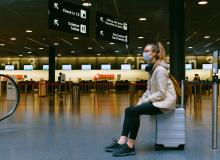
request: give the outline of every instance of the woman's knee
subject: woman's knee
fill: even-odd
[[[133,107],[134,106],[130,106],[126,108],[125,109],[125,114],[130,114]]]
[[[129,107],[125,109],[125,115],[129,116],[130,117],[135,117],[139,116],[138,111],[138,109],[134,107]]]

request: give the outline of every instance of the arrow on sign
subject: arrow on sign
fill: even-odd
[[[56,19],[54,19],[54,25],[59,26],[59,22],[58,24],[59,21]]]
[[[54,8],[59,9],[58,5],[60,5],[58,3],[54,3]]]
[[[103,22],[104,21],[102,16],[101,18],[100,16],[100,21]]]
[[[100,31],[100,35],[104,36],[104,35],[103,31]]]

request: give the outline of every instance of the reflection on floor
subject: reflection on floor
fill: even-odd
[[[1,160],[7,160],[73,160],[104,160],[113,159],[110,153],[104,152],[104,146],[110,143],[112,138],[120,135],[123,118],[123,112],[125,107],[136,102],[141,93],[130,96],[130,93],[80,93],[80,99],[74,97],[70,94],[58,94],[45,97],[40,97],[36,94],[21,95],[21,102],[15,115],[5,121],[0,123],[0,137],[1,141],[0,150]],[[212,113],[211,102],[212,98],[211,95],[204,95],[201,97],[192,97],[187,99],[186,106],[186,145],[184,151],[172,150],[154,151],[155,131],[155,116],[142,116],[140,129],[137,140],[136,147],[137,155],[129,157],[121,158],[122,159],[134,159],[165,160],[169,159],[176,160],[203,160],[211,159],[215,160],[219,159],[220,150],[211,150],[211,119]]]

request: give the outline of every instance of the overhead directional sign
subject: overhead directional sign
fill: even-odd
[[[96,20],[97,24],[96,31],[96,37],[100,39],[111,41],[115,41],[121,43],[128,44],[129,42],[129,26],[127,22],[120,20],[114,17],[109,16],[101,13],[97,13]]]
[[[82,22],[76,21],[73,19],[69,18],[65,18],[61,16],[54,15],[50,15],[52,16],[49,16],[49,23],[50,29],[58,30],[60,31],[72,33],[79,33],[84,35],[88,35],[88,28],[86,23]]]
[[[49,0],[48,4],[48,8],[49,12],[48,21],[49,28],[52,29],[66,32],[73,33],[78,33],[84,35],[88,35],[89,33],[89,10],[86,8],[72,4],[71,3],[60,0]]]

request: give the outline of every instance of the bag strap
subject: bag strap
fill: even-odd
[[[178,99],[177,97],[177,106],[179,106],[175,108],[184,108],[184,80],[181,80],[181,87],[180,85],[181,91],[180,98]],[[179,101],[180,99],[180,104],[178,103]]]

